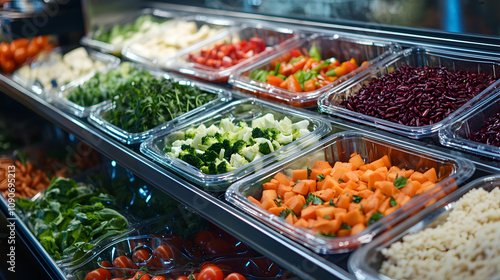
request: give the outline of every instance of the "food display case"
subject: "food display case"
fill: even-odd
[[[9,271],[10,263],[2,264],[0,272],[8,279],[23,279],[41,272],[54,279],[86,279],[90,271],[100,270],[110,277],[129,277],[141,272],[139,266],[151,266],[150,275],[175,279],[185,276],[197,276],[208,261],[222,268],[224,277],[236,271],[248,279],[385,279],[373,269],[380,266],[379,248],[387,245],[437,213],[446,204],[460,197],[469,183],[481,177],[500,173],[499,149],[465,139],[481,128],[478,123],[498,111],[500,37],[421,28],[399,26],[395,21],[385,24],[363,23],[308,16],[288,10],[288,15],[258,11],[257,7],[281,1],[242,3],[239,10],[224,1],[208,1],[186,5],[161,2],[127,1],[116,6],[110,3],[99,11],[90,0],[82,4],[85,16],[98,12],[107,33],[118,23],[122,34],[136,28],[127,24],[146,14],[171,23],[182,17],[219,19],[223,24],[252,26],[252,36],[261,37],[259,26],[291,31],[285,36],[274,36],[271,44],[285,43],[273,54],[249,59],[255,53],[244,44],[261,44],[254,37],[229,44],[210,39],[193,44],[170,61],[186,60],[191,52],[213,46],[213,50],[196,53],[206,63],[210,58],[221,62],[248,57],[246,62],[227,67],[222,80],[192,73],[185,69],[202,68],[211,77],[210,66],[192,61],[188,67],[171,67],[132,58],[128,46],[106,45],[93,37],[97,30],[89,27],[81,42],[98,55],[116,55],[123,63],[130,59],[164,78],[168,76],[191,90],[197,87],[218,96],[213,103],[202,107],[198,99],[179,100],[179,89],[170,84],[162,88],[160,78],[137,79],[111,85],[112,91],[171,90],[177,93],[168,99],[147,96],[124,109],[136,118],[115,117],[129,125],[139,123],[141,114],[161,111],[174,119],[171,109],[186,112],[194,104],[199,108],[161,127],[133,137],[105,121],[103,112],[116,105],[109,102],[78,114],[66,110],[53,99],[37,93],[36,81],[22,84],[13,75],[2,73],[0,77],[0,129],[0,152],[24,172],[27,151],[38,149],[53,157],[50,146],[63,150],[62,161],[48,161],[54,167],[75,166],[90,158],[97,160],[70,171],[66,176],[76,181],[105,187],[103,193],[113,196],[114,222],[127,220],[127,225],[93,242],[91,238],[74,249],[58,252],[47,235],[34,220],[31,205],[43,204],[53,196],[34,184],[27,201],[10,202],[7,188],[0,201],[0,208],[4,218],[0,233],[15,234],[16,273]],[[479,86],[484,92],[453,114],[429,128],[415,123],[401,125],[350,111],[337,105],[357,93],[368,80],[398,71],[404,65],[420,67],[446,67],[451,73],[465,69],[475,74],[490,73],[491,81]],[[369,204],[352,183],[369,185],[376,194],[378,175],[394,184],[383,190],[385,207],[377,205],[367,218],[368,226],[358,227],[359,222],[338,222],[345,216],[334,214],[319,217],[323,224],[338,223],[336,234],[294,228],[295,219],[286,200],[292,192],[301,193],[296,185],[300,180],[317,182],[306,186],[312,195],[302,204],[323,204],[330,209],[341,207],[361,209]],[[237,83],[241,72],[262,68],[271,56],[275,58],[290,54],[291,60],[266,68],[266,74],[281,79],[284,84],[270,86],[258,76],[253,76],[265,91],[251,92]],[[204,246],[196,246],[195,233],[213,229],[212,238],[231,240],[231,256],[209,253]],[[351,188],[348,202],[318,199],[327,196],[317,184],[324,180],[337,187],[338,192]],[[318,60],[310,38],[323,38],[321,50],[330,50]],[[284,194],[271,201],[258,201],[266,190],[274,189]],[[171,245],[173,258],[161,258],[154,252],[163,245]],[[364,60],[369,64],[350,73],[341,69]],[[114,262],[119,257],[131,258],[131,267],[124,268]],[[25,269],[24,257],[38,261],[37,269]],[[303,88],[315,78],[314,96],[307,95]],[[411,178],[415,185],[424,186],[420,191],[404,189]],[[330,42],[347,42],[337,55]],[[386,110],[391,106],[374,102],[372,111]],[[16,220],[15,233],[5,231],[10,220]],[[328,161],[328,168],[319,169],[313,161]],[[393,164],[377,162],[384,155],[390,155]],[[283,91],[292,92],[293,98],[275,98]],[[175,247],[173,235],[182,236],[182,245]],[[264,202],[273,204],[273,211],[259,208]],[[75,87],[88,80],[89,76],[69,84]],[[320,228],[312,220],[304,222],[314,229]],[[307,106],[292,104],[297,100],[307,100]],[[258,158],[246,167],[240,163],[250,159]],[[92,93],[99,95],[103,90],[97,85]],[[376,257],[364,256],[364,252],[377,252]],[[277,172],[289,176],[276,181]],[[426,118],[412,106],[411,113]],[[406,194],[395,199],[391,195],[400,192]],[[429,168],[435,169],[435,176],[426,173]],[[122,68],[112,67],[119,76]],[[292,170],[301,169],[298,178]],[[59,40],[60,47],[65,47],[65,40]],[[304,6],[311,8],[318,0]],[[361,163],[352,160],[357,154]],[[79,149],[83,154],[69,153]],[[30,63],[31,70],[39,65]],[[126,8],[128,17],[120,11]],[[105,228],[104,224],[92,236]],[[49,180],[56,172],[47,174]]]

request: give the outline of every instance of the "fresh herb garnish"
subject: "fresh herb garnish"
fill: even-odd
[[[394,181],[394,185],[399,189],[405,187],[407,184],[407,179],[405,177],[401,176],[402,177],[396,177],[396,179]]]
[[[277,200],[279,199],[274,199],[274,203],[275,202],[277,207],[280,207],[282,203],[282,200],[281,199]]]
[[[307,168],[307,179],[310,179],[310,175],[312,171],[308,166]]]
[[[307,199],[306,198],[306,202],[305,206],[306,205],[311,202],[312,202],[313,205],[317,205],[322,204],[325,202],[322,199],[316,196],[311,193],[309,193]]]
[[[390,206],[393,207],[398,205],[398,204],[392,196],[390,199]]]
[[[322,174],[319,174],[315,177],[317,177],[318,182],[320,182],[324,180],[325,178],[326,177]]]
[[[338,179],[339,184],[340,183],[344,183],[345,182],[341,179]]]
[[[333,201],[333,199],[331,199],[329,203],[330,206],[338,207],[337,206]]]
[[[289,209],[284,209],[286,210],[281,211],[279,217],[284,218],[285,218],[290,214],[295,215],[293,216],[297,216],[295,212],[293,210]]]
[[[368,225],[370,225],[374,223],[383,217],[383,214],[381,212],[377,211],[376,213],[372,214],[372,215],[368,222]]]
[[[360,202],[363,198],[363,197],[355,195],[353,195],[353,197],[352,202],[356,203],[360,203]]]
[[[327,234],[319,233],[320,236],[329,237],[338,237],[334,234]]]
[[[341,227],[339,228],[342,229],[350,229],[353,228],[345,223],[342,223]]]

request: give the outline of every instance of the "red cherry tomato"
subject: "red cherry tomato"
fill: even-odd
[[[136,280],[149,280],[152,278],[144,271],[139,271],[134,275],[133,279]]]
[[[8,58],[12,58],[13,54],[13,53],[9,44],[5,42],[1,42],[3,43],[0,43],[0,54]]]
[[[238,273],[232,273],[230,274],[223,279],[225,280],[246,280],[246,278],[242,275]]]
[[[208,242],[207,243],[205,247],[205,252],[210,255],[214,255],[227,254],[231,252],[231,245],[227,242],[224,240],[220,238],[217,238],[213,239]]]
[[[180,276],[175,280],[189,280],[188,277],[184,276]]]
[[[137,263],[143,263],[150,259],[151,256],[150,255],[148,251],[144,249],[138,249],[140,250],[136,250],[132,255],[132,260]]]
[[[197,280],[223,280],[224,276],[222,271],[221,270],[221,269],[214,265],[208,265],[203,268],[199,274],[199,278],[198,276]]]
[[[12,58],[8,58],[2,55],[0,55],[0,65],[2,69],[4,72],[9,74],[13,72],[14,71],[16,66],[14,61]]]
[[[204,247],[210,240],[217,238],[217,234],[215,232],[207,230],[203,231],[201,231],[196,234],[194,238],[194,244],[200,247]]]
[[[26,61],[28,56],[27,55],[27,51],[25,47],[19,47],[21,48],[16,48],[16,49],[13,54],[14,61],[15,61],[18,66],[24,64]]]
[[[11,42],[11,48],[14,52],[15,49],[22,48],[26,48],[28,46],[30,41],[28,39],[24,38],[19,38],[21,39],[16,39]]]
[[[100,263],[101,267],[112,267],[112,264],[108,261],[103,261]]]
[[[165,277],[161,276],[156,276],[152,278],[150,279],[152,280],[165,280]]]
[[[39,49],[41,49],[48,45],[49,41],[47,36],[38,36],[34,38],[33,37],[33,42],[37,45]]]
[[[103,268],[98,268],[100,269],[96,269],[90,272],[86,275],[85,280],[106,280],[111,279],[111,274],[108,270]]]
[[[125,256],[119,256],[113,260],[113,266],[123,268],[127,268],[138,269],[137,265],[129,258]]]
[[[113,278],[110,280],[125,280],[122,278]]]
[[[28,45],[27,50],[27,55],[30,59],[38,54],[40,49],[39,48],[35,43],[32,42]]]
[[[168,245],[164,244],[162,244],[155,249],[153,255],[161,259],[166,260],[170,260],[174,259],[174,252],[172,248]]]

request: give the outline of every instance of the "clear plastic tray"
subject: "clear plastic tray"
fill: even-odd
[[[159,63],[160,67],[164,67],[169,70],[173,70],[181,73],[205,80],[217,82],[226,82],[231,74],[237,69],[257,62],[296,41],[299,37],[298,33],[294,30],[289,28],[273,25],[273,26],[258,24],[244,24],[241,28],[229,30],[226,32],[204,42],[185,49],[170,59],[162,57]],[[248,40],[255,36],[264,40],[266,47],[264,51],[235,65],[225,68],[214,68],[192,62],[189,61],[189,54],[197,54],[204,49],[212,49],[215,44],[221,41],[228,42],[235,42],[244,40]]]
[[[296,111],[252,98],[234,101],[225,106],[193,120],[173,129],[166,130],[160,134],[158,134],[144,142],[140,148],[141,152],[171,169],[182,174],[191,181],[210,191],[222,191],[226,189],[230,183],[240,179],[249,174],[263,168],[276,161],[289,157],[301,147],[309,145],[319,140],[331,130],[330,124],[321,118],[315,117],[305,112]],[[235,170],[225,173],[216,175],[203,173],[201,170],[177,158],[166,155],[163,151],[163,147],[170,144],[176,140],[184,138],[184,131],[191,127],[198,127],[201,123],[208,127],[213,124],[218,124],[221,119],[229,117],[235,122],[243,121],[251,125],[252,120],[265,115],[271,112],[277,120],[286,116],[293,122],[304,120],[308,120],[311,133],[273,152],[251,162]]]
[[[174,13],[162,10],[149,8],[147,8],[131,13],[125,13],[120,15],[116,22],[105,27],[106,30],[110,30],[113,26],[118,25],[123,25],[134,22],[138,18],[143,15],[151,15],[159,21],[166,21],[170,20],[175,19],[181,15],[178,13]],[[124,45],[122,44],[113,44],[100,41],[93,39],[95,31],[88,33],[80,39],[80,43],[85,46],[93,48],[102,52],[112,54],[117,56],[121,56],[121,51]],[[140,37],[149,34],[150,31],[145,34],[140,35]]]
[[[141,142],[155,133],[180,124],[187,122],[192,118],[210,110],[230,100],[232,95],[230,91],[205,83],[197,82],[187,79],[164,74],[164,77],[192,87],[197,87],[202,91],[216,95],[215,99],[181,115],[176,118],[156,127],[143,132],[131,133],[123,129],[112,124],[105,119],[106,112],[113,110],[115,106],[114,102],[109,102],[99,105],[93,112],[92,110],[88,119],[89,122],[113,137],[126,144],[133,144]]]
[[[13,73],[12,79],[23,86],[30,89],[36,94],[50,102],[51,102],[61,87],[72,81],[70,81],[64,84],[57,85],[57,82],[53,87],[45,89],[41,82],[36,79],[36,77],[25,77],[20,74],[20,68]],[[57,63],[61,63],[62,56],[79,47],[57,47],[49,53],[39,56],[36,61],[32,62],[29,66],[32,72],[35,68],[43,67],[49,67]],[[85,76],[95,72],[96,71],[104,71],[115,67],[121,62],[118,58],[114,56],[96,51],[88,48],[84,48],[91,60],[100,62],[104,64],[104,67],[99,69],[92,69],[88,73],[82,74]],[[49,75],[54,75],[54,73],[50,73]]]
[[[153,56],[146,55],[141,46],[142,44],[161,39],[166,40],[172,40],[170,35],[169,35],[172,30],[176,30],[177,25],[183,22],[192,22],[196,24],[196,30],[198,31],[204,25],[216,31],[215,38],[221,38],[221,34],[225,34],[228,30],[232,30],[239,27],[239,22],[225,18],[209,16],[195,15],[197,16],[188,16],[177,19],[164,25],[161,30],[142,37],[125,45],[122,50],[122,55],[129,60],[151,66],[160,66],[160,60],[164,60],[172,57],[176,55],[182,50],[191,46],[197,46],[211,39],[202,37],[195,40],[191,44],[184,47],[176,46],[177,51],[166,57],[160,57],[159,54],[153,54]],[[169,42],[170,43],[162,43],[168,47],[173,44]],[[183,39],[180,36],[176,39]],[[176,43],[177,45],[181,45],[180,43]]]
[[[352,82],[339,85],[327,93],[321,96],[318,100],[319,109],[323,112],[375,127],[408,137],[417,139],[428,137],[436,136],[439,130],[453,119],[469,111],[480,100],[490,95],[494,90],[500,86],[500,80],[497,81],[442,120],[431,125],[421,126],[408,126],[358,113],[338,106],[340,102],[357,93],[363,85],[368,84],[372,78],[379,78],[391,72],[404,65],[417,66],[438,66],[445,67],[450,71],[456,72],[460,70],[464,70],[475,73],[483,73],[491,75],[498,79],[500,71],[500,64],[496,58],[462,53],[436,49],[429,49],[418,47],[414,47],[396,53],[385,59],[369,70],[359,75]]]
[[[473,110],[450,123],[439,131],[439,140],[442,145],[455,148],[476,154],[481,156],[490,157],[496,159],[500,159],[500,148],[492,145],[488,145],[484,143],[473,141],[468,138],[472,132],[476,132],[483,128],[487,119],[500,111],[500,89],[495,94],[482,102]]]
[[[366,69],[371,65],[376,64],[400,48],[399,46],[387,41],[369,39],[360,36],[332,34],[319,33],[306,38],[301,39],[282,50],[263,60],[244,68],[240,68],[230,76],[229,83],[235,87],[247,92],[269,99],[287,103],[297,107],[312,107],[317,106],[317,100],[319,96],[330,90],[335,86],[345,81]],[[317,47],[323,60],[334,56],[340,62],[355,58],[359,65],[364,61],[368,61],[367,65],[363,66],[333,82],[319,89],[312,91],[299,93],[276,87],[270,85],[262,82],[253,80],[249,78],[251,72],[258,69],[271,70],[270,65],[271,61],[290,52],[290,50],[298,48],[298,49],[309,50],[313,45]]]
[[[176,236],[167,234],[169,235],[146,235],[132,236],[119,239],[102,247],[95,251],[93,256],[83,263],[70,269],[67,274],[71,279],[84,280],[87,274],[91,271],[98,268],[104,268],[102,262],[108,262],[112,266],[107,268],[113,277],[121,277],[126,278],[134,276],[136,272],[141,271],[140,267],[148,266],[147,272],[151,277],[156,276],[164,276],[166,280],[171,278],[176,279],[180,276],[188,276],[192,273],[197,272],[205,265],[207,261],[220,267],[225,275],[233,272],[237,272],[243,275],[248,279],[262,280],[283,279],[289,279],[283,270],[268,258],[264,257],[254,256],[252,252],[243,248],[241,252],[230,252],[229,254],[217,255],[198,255],[194,252],[191,252],[185,241]],[[133,268],[119,268],[113,265],[111,261],[120,256],[126,256],[137,265],[137,269]],[[155,253],[155,249],[161,247],[170,249],[172,258],[161,258],[161,255]],[[149,254],[149,258],[144,261],[138,260],[139,253],[133,254],[139,250],[142,250]]]
[[[67,95],[73,90],[77,87],[85,83],[95,75],[95,73],[91,73],[82,77],[63,86],[54,98],[53,101],[55,105],[59,107],[65,111],[70,113],[78,117],[83,118],[88,117],[92,112],[105,105],[111,103],[111,100],[106,100],[100,103],[89,106],[81,106],[67,99]],[[149,72],[153,75],[161,77],[170,78],[171,76],[164,72],[151,69],[141,65],[132,63],[132,68],[136,68],[140,70],[145,70]],[[108,72],[113,69],[120,68],[120,63],[113,68],[109,69],[106,71],[99,71],[102,72]]]
[[[337,254],[351,251],[363,244],[370,242],[374,236],[386,230],[410,216],[417,211],[444,195],[452,191],[462,182],[470,177],[475,170],[474,165],[467,160],[439,155],[432,151],[418,147],[409,147],[403,143],[397,143],[384,137],[373,136],[359,132],[351,132],[347,131],[334,134],[311,147],[302,150],[299,156],[285,160],[253,175],[235,183],[226,192],[226,199],[243,211],[260,220],[259,226],[270,227],[280,234],[284,234],[292,240],[301,243],[317,253]],[[290,177],[293,169],[301,169],[312,166],[316,160],[327,160],[332,164],[337,161],[347,162],[352,153],[359,153],[365,162],[370,162],[378,159],[385,155],[389,156],[392,164],[401,168],[418,170],[434,167],[439,178],[443,178],[433,189],[421,194],[414,198],[407,204],[369,226],[362,232],[352,236],[331,238],[318,235],[311,230],[297,227],[274,215],[248,200],[248,195],[260,199],[263,189],[261,185],[273,178],[276,173],[281,172]]]
[[[391,278],[378,272],[382,263],[385,259],[381,252],[383,248],[388,248],[392,244],[401,240],[406,235],[443,224],[446,218],[452,210],[455,202],[471,190],[481,188],[490,191],[500,186],[500,175],[495,175],[476,179],[423,210],[404,222],[374,239],[371,243],[361,247],[350,256],[348,263],[348,268],[350,272],[356,275],[357,279],[375,280],[376,279],[391,280]],[[446,263],[443,259],[441,263]]]

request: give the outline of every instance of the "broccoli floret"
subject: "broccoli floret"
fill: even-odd
[[[220,142],[222,142],[223,138],[221,133],[218,132],[214,134],[214,138]]]
[[[208,174],[218,174],[217,170],[217,166],[216,166],[215,162],[211,162],[210,164],[209,162],[208,169]]]
[[[207,163],[214,162],[219,155],[215,151],[211,150],[207,150],[202,156],[201,159],[205,162]]]
[[[170,146],[165,146],[163,149],[163,153],[166,154],[171,152],[172,151],[172,147]]]
[[[215,143],[220,142],[213,136],[207,135],[203,137],[202,138],[202,145],[210,146],[211,145]]]
[[[187,163],[197,168],[201,168],[201,167],[204,163],[199,157],[191,154],[185,154],[187,155],[183,155],[181,159]]]
[[[248,162],[243,156],[242,156],[238,154],[233,154],[230,159],[230,165],[235,169],[243,166],[249,163]]]
[[[280,132],[278,129],[274,128],[270,128],[266,130],[267,135],[266,139],[267,138],[272,141],[272,140],[276,140],[278,134],[279,136]]]
[[[196,136],[197,132],[196,128],[192,127],[190,128],[188,128],[185,133],[185,138],[190,139],[194,138]]]
[[[208,174],[209,174],[209,167],[206,165],[202,166],[200,169],[203,173]]]
[[[231,142],[227,139],[224,139],[222,143],[223,148],[227,151],[230,150],[231,146]]]
[[[216,143],[212,144],[212,145],[208,147],[207,151],[211,151],[209,150],[216,152],[218,154],[219,154],[221,149],[224,148],[222,143]]]
[[[266,155],[272,152],[270,145],[266,142],[263,142],[259,144],[259,152],[260,152],[265,155]]]
[[[239,120],[238,125],[243,128],[244,127],[248,127],[248,124],[246,122],[240,121]]]
[[[246,146],[246,142],[242,140],[237,140],[233,145],[231,149],[232,154],[240,154],[245,146]]]
[[[226,162],[224,161],[223,161],[217,165],[217,172],[220,174],[229,172],[227,171],[228,167]]]
[[[263,138],[267,137],[267,134],[259,128],[257,127],[252,130],[252,137],[255,138]]]

